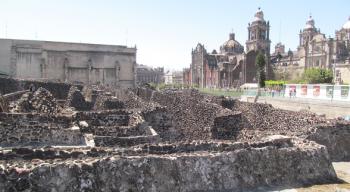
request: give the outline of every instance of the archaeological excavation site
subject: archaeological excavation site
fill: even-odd
[[[194,89],[172,90],[159,91],[144,87],[129,89],[118,89],[100,85],[92,86],[75,85],[66,83],[34,81],[0,78],[0,164],[0,192],[34,191],[39,192],[107,192],[124,191],[128,192],[145,191],[253,191],[257,189],[286,188],[340,182],[331,162],[350,161],[350,124],[341,119],[330,119],[305,111],[295,112],[277,109],[267,104],[242,102],[234,99],[205,95]]]

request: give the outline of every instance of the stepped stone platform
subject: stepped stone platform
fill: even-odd
[[[1,109],[9,109],[0,111],[0,191],[153,191],[245,191],[265,187],[290,187],[339,182],[332,165],[331,161],[348,161],[350,157],[350,123],[337,119],[328,119],[309,112],[297,112],[275,109],[271,105],[247,103],[222,97],[215,97],[202,94],[195,90],[170,90],[158,91],[145,88],[139,88],[126,90],[98,85],[80,86],[68,84],[38,82],[6,79],[4,83],[0,78],[0,84],[13,83],[16,87],[0,87],[0,91],[7,94],[1,99]],[[25,88],[32,83],[39,85],[34,91]]]

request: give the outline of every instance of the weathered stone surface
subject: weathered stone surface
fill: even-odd
[[[326,150],[323,146],[308,142],[294,143],[295,147],[276,147],[272,145],[259,148],[243,148],[232,151],[218,153],[198,152],[167,155],[127,156],[113,156],[96,160],[89,160],[85,162],[44,163],[31,169],[15,169],[8,167],[1,168],[0,191],[3,192],[11,190],[44,191],[48,189],[56,191],[242,191],[262,186],[270,187],[275,186],[297,186],[318,183],[324,183],[333,182],[337,180]]]
[[[0,112],[8,112],[9,104],[5,98],[0,94]]]
[[[92,104],[91,102],[87,102],[81,92],[77,87],[73,86],[69,88],[69,90],[65,105],[65,107],[73,107],[77,110],[80,111],[84,111],[89,110],[92,108]]]
[[[308,184],[334,182],[336,178],[330,160],[345,160],[349,157],[348,124],[337,124],[310,113],[279,110],[265,104],[251,104],[223,98],[204,95],[195,90],[169,90],[160,92],[148,89],[126,90],[118,90],[102,86],[87,86],[81,94],[78,88],[72,87],[65,105],[65,109],[56,113],[50,113],[43,110],[27,110],[33,113],[0,113],[0,148],[0,176],[0,191],[156,191],[243,191],[260,187],[285,186],[297,186]],[[96,107],[85,108],[87,102]],[[39,102],[38,106],[47,106]],[[310,140],[323,144],[324,146],[315,143]],[[327,152],[328,148],[331,158]]]
[[[12,107],[11,111],[14,112],[26,113],[29,112],[43,113],[50,114],[57,113],[61,110],[57,104],[55,99],[49,91],[44,88],[40,87],[34,93],[30,92],[23,94],[23,95],[17,102],[16,101]]]
[[[329,124],[325,124],[316,126],[316,129],[306,138],[308,139],[316,142],[322,145],[326,146],[332,160],[333,161],[350,161],[350,123],[348,122],[334,122],[336,123]]]
[[[212,132],[214,125],[215,118],[220,116],[221,117],[236,114],[229,110],[225,109],[219,105],[212,103],[204,98],[204,96],[195,90],[173,91],[168,91],[158,92],[154,91],[150,94],[145,90],[140,89],[139,91],[140,97],[147,101],[148,100],[155,102],[163,106],[162,113],[151,112],[146,114],[145,119],[151,122],[152,127],[162,136],[167,134],[162,131],[170,131],[175,134],[167,137],[162,137],[165,141],[166,139],[173,140],[182,140],[205,139],[210,139],[213,137]],[[225,118],[218,118],[216,123],[217,125],[219,121]],[[231,138],[226,136],[227,139],[233,139],[233,133]],[[215,130],[213,134],[217,134]],[[235,130],[234,126],[232,129]]]
[[[83,143],[83,134],[78,130],[71,129],[72,125],[72,118],[70,117],[49,115],[47,114],[14,114],[0,113],[0,146],[5,147],[3,146],[40,145],[79,145]]]
[[[57,99],[66,99],[69,90],[71,86],[71,84],[67,83],[47,81],[31,80],[16,79],[0,77],[0,93],[2,94],[6,94],[18,91],[26,90],[29,89],[30,85],[34,85],[37,88],[42,87],[46,89],[51,92],[53,96]],[[81,88],[81,85],[75,85],[80,88]]]

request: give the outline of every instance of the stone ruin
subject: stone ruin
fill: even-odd
[[[41,85],[35,92],[28,92],[24,86],[18,86],[17,89],[1,88],[4,108],[8,106],[9,110],[0,112],[0,192],[11,191],[153,191],[242,191],[280,187],[293,187],[316,184],[339,182],[331,163],[333,161],[348,161],[350,157],[350,124],[344,121],[327,119],[308,112],[295,112],[275,109],[271,105],[248,103],[221,97],[204,95],[195,90],[157,91],[145,88],[139,88],[132,90],[123,90],[100,86],[89,86],[81,87],[63,83],[50,83],[51,87],[42,82],[37,83]],[[58,94],[57,90],[66,91]]]

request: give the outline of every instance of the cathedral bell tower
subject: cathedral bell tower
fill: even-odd
[[[315,35],[319,34],[319,30],[318,32],[315,26],[315,22],[311,15],[310,15],[303,30],[304,31],[300,31],[299,38],[299,45],[300,47],[307,46],[308,44],[312,39]]]
[[[270,27],[269,22],[264,20],[264,15],[263,11],[259,8],[257,12],[255,13],[254,18],[252,22],[248,24],[248,39],[246,42],[246,61],[243,69],[244,79],[244,83],[257,83],[258,81],[256,77],[257,71],[255,63],[255,59],[259,52],[265,55],[266,61],[266,66],[265,70],[267,79],[273,79],[273,73],[272,68],[270,65],[270,46],[271,42],[269,36]]]
[[[270,46],[271,42],[269,38],[269,34],[270,28],[269,21],[266,22],[264,19],[264,15],[262,10],[259,8],[257,12],[255,14],[254,19],[251,24],[250,22],[248,25],[248,39],[246,43],[246,47],[247,53],[251,51],[260,51],[266,54],[270,54]]]

